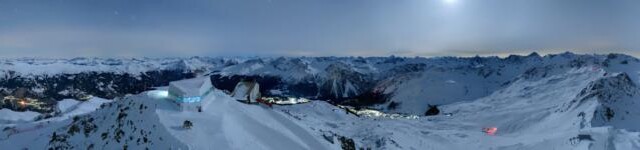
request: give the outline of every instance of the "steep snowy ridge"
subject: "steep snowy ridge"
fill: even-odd
[[[501,88],[509,84],[528,71],[545,64],[541,63],[543,58],[537,55],[533,54],[529,56],[512,56],[502,59],[493,57],[481,58],[483,57],[463,58],[443,58],[441,62],[425,64],[425,67],[418,67],[420,71],[412,72],[405,74],[398,73],[381,82],[382,86],[376,86],[377,89],[384,89],[389,101],[385,105],[392,103],[398,103],[398,107],[387,111],[416,114],[423,114],[427,109],[429,105],[441,105],[464,101],[474,100],[488,95]],[[548,69],[542,69],[543,72]]]
[[[157,102],[141,99],[142,96],[132,96],[119,101],[103,105],[101,109],[91,114],[72,119],[70,124],[66,125],[61,128],[54,130],[55,134],[51,133],[51,138],[48,142],[49,147],[56,148],[87,149],[162,149],[166,148],[177,149],[186,149],[185,145],[180,143],[172,136],[168,132],[160,122],[158,117],[155,113],[159,106]]]
[[[415,120],[358,117],[347,114],[342,110],[333,108],[328,104],[320,102],[278,108],[287,114],[319,132],[329,141],[340,142],[345,140],[335,140],[344,137],[354,140],[355,148],[385,149],[501,149],[507,150],[518,149],[573,149],[577,150],[624,149],[637,149],[640,139],[637,132],[632,132],[616,127],[591,125],[595,110],[599,105],[597,100],[587,101],[583,104],[564,111],[559,111],[567,103],[580,95],[581,91],[595,83],[610,79],[624,78],[619,76],[603,77],[604,70],[593,70],[589,65],[537,79],[531,79],[521,78],[492,93],[485,97],[475,100],[458,102],[441,106],[440,111],[451,115],[442,115],[422,117]],[[496,135],[487,135],[480,131],[487,127],[494,127],[498,129]]]
[[[54,148],[91,149],[200,149],[218,148],[223,149],[327,149],[331,144],[320,140],[319,135],[309,133],[308,128],[302,127],[276,112],[261,106],[244,104],[236,101],[220,91],[216,91],[204,98],[209,102],[203,105],[204,112],[189,112],[179,111],[175,105],[166,99],[153,99],[143,94],[131,96],[119,101],[105,105],[102,109],[86,116],[79,117],[55,130],[56,134],[48,133],[43,135],[51,135],[50,141],[47,145]],[[193,121],[192,129],[185,129],[182,125],[185,120]],[[48,136],[38,138],[47,140]]]
[[[210,102],[203,104],[203,112],[188,112],[175,109],[175,104],[168,105],[155,111],[160,118],[160,123],[174,136],[181,142],[187,145],[189,149],[271,149],[275,150],[288,149],[328,149],[333,145],[322,140],[320,135],[311,132],[309,127],[305,126],[300,126],[299,123],[290,118],[286,118],[283,114],[261,105],[253,105],[241,103],[220,91],[215,91],[204,98]],[[182,127],[184,119],[193,121],[193,126],[190,130]]]
[[[325,70],[327,77],[322,86],[320,93],[324,95],[329,95],[335,98],[345,98],[354,97],[358,95],[363,91],[364,85],[369,85],[368,82],[371,82],[372,79],[367,79],[368,76],[355,70],[349,69],[353,67],[351,67],[346,64],[342,63],[334,63],[329,65]],[[358,85],[354,84],[358,82]]]
[[[627,133],[622,126],[607,127],[610,125],[598,125],[591,119],[597,117],[598,113],[594,113],[600,105],[597,99],[586,101],[579,105],[572,105],[571,109],[565,109],[568,103],[580,99],[581,91],[597,83],[611,79],[624,79],[623,75],[611,77],[601,77],[605,72],[601,70],[593,70],[589,67],[570,70],[564,73],[550,76],[537,80],[520,79],[488,96],[474,101],[453,104],[442,106],[441,111],[455,115],[451,119],[437,117],[448,124],[466,124],[475,128],[490,127],[498,127],[500,137],[509,137],[513,140],[500,139],[500,144],[479,148],[483,149],[490,149],[494,148],[503,149],[610,149],[614,147],[621,149],[633,149],[639,147],[618,142],[628,140],[638,143],[638,137],[630,136],[636,133]],[[626,122],[625,125],[636,125],[638,123]],[[631,120],[639,120],[635,118]]]
[[[422,114],[428,109],[428,105],[441,105],[478,99],[489,95],[494,92],[507,86],[517,80],[524,79],[533,81],[564,73],[569,70],[579,68],[589,68],[593,71],[602,70],[609,72],[616,72],[627,73],[631,80],[636,83],[640,83],[640,61],[630,56],[620,54],[600,55],[579,55],[571,53],[552,54],[542,57],[534,53],[528,56],[517,56],[513,55],[505,58],[486,57],[460,58],[444,58],[433,60],[427,65],[425,70],[417,73],[410,77],[400,74],[378,82],[380,86],[376,86],[373,90],[384,89],[386,95],[386,103],[376,107],[387,111],[416,114]],[[396,107],[390,110],[384,108],[392,104]],[[393,78],[405,78],[400,80]]]
[[[578,96],[580,99],[580,104],[590,100],[597,101],[597,106],[594,112],[594,115],[591,121],[592,126],[612,126],[619,129],[625,129],[635,131],[640,131],[640,111],[637,109],[640,108],[640,90],[634,83],[626,73],[620,73],[594,81],[582,91]]]
[[[0,144],[9,149],[101,149],[164,149],[168,148],[175,149],[186,149],[186,146],[170,135],[166,129],[159,123],[158,116],[154,114],[159,105],[153,101],[140,100],[140,96],[132,96],[114,102],[102,104],[99,109],[86,115],[77,116],[72,119],[60,120],[52,120],[18,125],[17,128],[23,128],[29,126],[36,126],[33,129],[25,130],[9,136],[8,139],[0,140]]]
[[[634,83],[626,73],[618,73],[611,75],[592,82],[584,89],[583,89],[578,96],[583,98],[581,99],[597,98],[601,101],[605,103],[615,103],[619,99],[627,97],[632,97],[638,94],[638,89]]]

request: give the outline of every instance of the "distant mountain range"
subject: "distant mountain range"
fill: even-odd
[[[638,82],[638,59],[627,55],[620,54],[598,55],[579,55],[568,52],[543,56],[533,53],[527,56],[512,55],[504,58],[494,57],[439,57],[433,58],[411,57],[272,57],[266,58],[212,58],[208,57],[172,58],[111,59],[103,58],[45,59],[8,59],[0,60],[0,96],[9,95],[17,88],[28,88],[28,96],[50,101],[55,101],[67,98],[76,98],[81,95],[90,95],[110,99],[140,92],[159,86],[166,86],[168,82],[197,76],[210,75],[215,86],[220,89],[232,91],[238,81],[245,78],[255,78],[261,85],[261,93],[270,96],[290,96],[303,97],[362,107],[371,107],[390,112],[417,114],[423,114],[430,105],[441,105],[477,99],[486,96],[518,79],[542,78],[563,72],[570,69],[591,66],[611,72],[624,72],[630,75],[631,81]]]
[[[59,111],[46,118],[40,113],[0,110],[0,146],[14,149],[207,149],[212,147],[226,149],[453,149],[573,149],[577,150],[598,149],[640,149],[640,87],[640,59],[621,54],[597,55],[581,55],[566,53],[541,56],[534,53],[526,56],[460,58],[456,57],[423,58],[387,57],[340,57],[220,58],[115,59],[89,58],[44,60],[34,59],[2,60],[0,67],[0,84],[3,95],[11,95],[18,88],[28,88],[28,97],[58,101]],[[203,106],[204,112],[180,112],[175,104],[165,99],[157,99],[140,93],[159,86],[165,86],[171,81],[210,75],[217,90],[202,98],[209,103]],[[309,103],[270,107],[265,105],[240,103],[222,91],[231,91],[237,82],[247,77],[259,82],[263,95],[304,97],[316,100]],[[350,113],[336,104],[352,106],[372,115],[361,116]],[[84,102],[67,99],[87,94],[96,96]],[[424,115],[431,105],[437,106],[439,112],[428,116]],[[185,121],[192,123],[192,127],[184,128]],[[493,129],[491,134],[483,132],[488,128]],[[394,116],[416,116],[414,117],[383,117]]]

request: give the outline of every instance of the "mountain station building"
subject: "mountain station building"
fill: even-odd
[[[204,97],[213,91],[213,87],[210,77],[206,76],[202,77],[184,80],[170,82],[168,91],[168,95],[170,100],[177,104],[182,111],[202,111],[202,102],[204,99]]]

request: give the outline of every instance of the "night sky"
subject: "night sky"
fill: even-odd
[[[232,56],[436,56],[451,55],[458,56],[524,54],[537,51],[543,54],[570,51],[578,53],[601,53],[616,52],[640,56],[640,1],[636,0],[37,0],[0,0],[0,57],[102,57]]]

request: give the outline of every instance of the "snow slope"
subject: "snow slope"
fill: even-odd
[[[382,118],[362,118],[356,117],[325,103],[319,102],[290,106],[281,109],[293,118],[297,118],[308,126],[312,126],[314,130],[334,139],[340,136],[352,137],[356,142],[355,146],[376,149],[525,149],[639,149],[640,138],[637,132],[631,132],[638,124],[634,122],[612,122],[601,125],[596,125],[598,121],[594,116],[597,108],[602,106],[599,99],[593,99],[571,107],[567,107],[568,103],[580,96],[581,91],[596,83],[612,79],[623,78],[616,75],[606,76],[604,70],[594,70],[588,67],[574,70],[537,80],[520,79],[501,90],[495,92],[488,96],[476,100],[445,105],[440,110],[453,115],[449,116],[443,115],[431,117],[422,117],[416,120],[406,119],[397,120]],[[498,129],[497,134],[493,136],[483,133],[481,128],[494,127]],[[629,115],[627,119],[637,121]],[[622,126],[616,124],[624,124],[628,126]]]
[[[270,109],[259,105],[248,105],[239,102],[218,90],[203,99],[213,101],[203,107],[204,112],[182,112],[177,110],[173,104],[169,103],[163,103],[165,108],[159,109],[157,111],[160,121],[169,132],[181,142],[186,144],[189,149],[208,149],[212,148],[221,149],[271,149],[275,150],[288,149],[327,149],[327,145],[325,141],[320,141],[305,128],[300,126],[293,121]],[[188,120],[193,121],[193,128],[188,130],[181,127],[184,120]]]
[[[18,112],[8,109],[0,109],[0,123],[7,123],[22,122],[26,122],[34,120],[34,119],[40,115],[40,113],[28,111],[22,112]]]
[[[58,108],[60,111],[60,115],[55,119],[67,119],[76,116],[85,114],[90,113],[94,111],[100,107],[100,105],[111,102],[108,100],[100,98],[94,97],[90,99],[85,101],[79,101],[71,99],[66,99],[58,103]]]
[[[97,110],[88,114],[70,118],[63,118],[59,120],[54,119],[24,124],[20,124],[16,126],[20,132],[14,133],[5,139],[0,141],[0,145],[9,149],[46,149],[50,148],[69,149],[161,149],[169,148],[174,149],[186,149],[185,145],[180,143],[167,132],[161,124],[158,124],[158,118],[155,112],[157,104],[150,101],[134,100],[147,96],[132,96],[115,102],[100,104]],[[27,130],[21,129],[33,126]]]
[[[145,94],[130,96],[112,103],[105,103],[96,111],[73,119],[59,120],[53,119],[46,121],[21,124],[18,126],[35,126],[37,127],[11,134],[8,138],[0,141],[0,146],[7,146],[13,149],[44,149],[48,148],[79,149],[91,148],[96,149],[162,149],[166,148],[179,149],[208,149],[212,148],[231,149],[328,149],[329,144],[296,123],[283,115],[263,106],[242,104],[220,91],[215,91],[204,98],[209,103],[205,103],[204,112],[184,112],[178,111],[177,106],[166,99],[161,99],[150,97]],[[85,111],[77,110],[85,107],[75,105],[94,104],[96,103],[89,101],[78,104],[66,99],[61,107],[70,115]],[[188,130],[181,127],[184,120],[190,120],[194,122],[193,128]]]
[[[57,104],[57,110],[52,116],[45,119],[41,119],[43,114],[38,113],[29,111],[19,112],[12,111],[8,109],[4,109],[0,110],[4,114],[0,116],[4,122],[0,127],[8,124],[12,124],[11,120],[12,121],[17,122],[28,123],[36,120],[39,122],[46,121],[63,120],[68,119],[72,117],[85,114],[90,113],[94,111],[99,108],[101,104],[112,102],[109,100],[94,97],[85,101],[80,101],[72,99],[65,99],[61,101]]]

